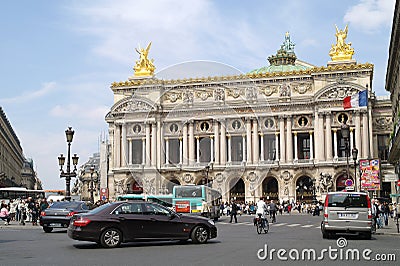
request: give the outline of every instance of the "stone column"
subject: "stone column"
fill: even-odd
[[[331,121],[331,113],[327,113],[326,116],[326,126],[325,137],[326,143],[325,141],[326,151],[326,160],[328,161],[332,161],[332,140]]]
[[[368,127],[369,125],[368,120],[367,113],[366,111],[362,113],[362,123],[363,127],[362,134],[362,152],[363,158],[369,158],[369,144],[370,140]]]
[[[275,132],[275,155],[276,153],[275,157],[275,161],[278,162],[279,162],[279,133],[277,132]]]
[[[229,164],[232,162],[231,158],[232,160],[231,155],[231,136],[229,135],[227,136],[228,140],[228,162]]]
[[[214,140],[213,136],[210,136],[210,163],[213,163],[214,161]]]
[[[115,157],[115,166],[117,167],[121,167],[121,125],[117,124],[115,126],[115,140],[114,138],[115,144],[116,149],[115,147],[116,152]]]
[[[368,115],[369,133],[370,139],[373,135],[372,118],[372,113],[371,108],[372,107],[368,106]],[[376,142],[373,142],[369,141],[370,146],[369,147],[369,154],[370,158],[375,158],[375,154],[374,143]],[[377,152],[377,149],[376,150]]]
[[[196,154],[196,163],[199,164],[200,162],[200,149],[199,136],[194,137],[196,138],[196,147],[197,145]]]
[[[251,137],[252,139],[251,130],[251,120],[252,119],[248,118],[246,120],[246,141],[245,139],[247,146],[247,153],[246,151],[247,158],[243,160],[245,161],[249,164],[252,164],[252,146]],[[244,147],[246,147],[245,145]]]
[[[318,113],[319,112],[315,111],[314,116],[314,132],[316,132],[315,142],[315,146],[318,147],[322,146],[321,145],[320,143],[319,128],[319,124]],[[318,162],[321,160],[321,155],[320,148],[317,148],[315,154],[315,161]]]
[[[127,138],[126,125],[125,122],[122,126],[122,167],[126,167],[127,165],[128,156],[127,143]]]
[[[151,166],[156,166],[156,159],[157,149],[156,145],[157,141],[156,142],[157,134],[157,125],[156,123],[152,123],[151,141]]]
[[[165,137],[165,164],[168,165],[169,163],[169,138],[167,137]]]
[[[354,148],[354,139],[353,132],[354,132],[353,128],[350,128],[350,149]]]
[[[314,150],[313,139],[313,132],[311,131],[309,131],[310,139],[310,160],[313,160],[314,158],[314,153],[313,148]]]
[[[318,116],[318,133],[317,133],[319,137],[320,141],[320,146],[317,146],[320,151],[320,159],[321,161],[325,161],[325,150],[324,129],[324,120],[323,115],[321,112]]]
[[[183,133],[182,131],[183,137],[182,135],[183,142],[182,151],[183,161],[183,165],[188,165],[188,127],[186,122],[183,126]]]
[[[194,136],[194,123],[192,120],[189,125],[189,165],[193,165],[195,161],[195,153]]]
[[[298,162],[298,147],[297,136],[297,132],[292,133],[294,134],[294,162]]]
[[[279,120],[280,126],[280,162],[283,163],[286,161],[286,151],[285,134],[284,136],[285,130],[285,124],[284,117],[282,116],[280,116],[280,122]]]
[[[225,165],[226,163],[226,156],[227,152],[226,147],[226,130],[224,121],[225,120],[221,121],[221,126],[220,147],[220,163],[221,165]],[[230,149],[230,143],[229,146],[229,151]]]
[[[242,148],[243,146],[242,153],[242,162],[246,162],[246,148],[245,150],[246,144],[246,136],[244,133],[242,136]]]
[[[334,135],[334,159],[337,160],[338,160],[338,150],[337,135],[337,129],[333,129]]]
[[[214,150],[214,160],[215,164],[220,164],[220,146],[219,129],[219,124],[217,120],[214,120],[214,140],[215,138],[214,145],[215,149]]]
[[[132,164],[133,160],[132,155],[132,139],[128,139],[128,158],[127,163],[128,165]]]
[[[355,114],[355,145],[359,152],[358,154],[361,155],[358,157],[361,157],[362,152],[361,139],[361,128],[360,115],[359,111],[355,111],[354,116]]]
[[[180,157],[179,161],[179,164],[182,165],[183,161],[183,148],[182,137],[179,137],[179,153],[180,151],[179,157],[180,155],[179,159]]]
[[[254,119],[253,120],[253,135],[252,142],[253,158],[253,163],[256,164],[258,163],[259,159],[259,141],[258,126],[258,122],[256,118]]]
[[[261,150],[260,157],[261,162],[265,161],[264,160],[264,134],[262,133],[260,133],[260,147],[261,145],[260,150]]]
[[[159,121],[157,121],[157,145],[156,143],[157,149],[157,168],[159,169],[161,168],[161,164],[163,160],[162,159],[162,153],[164,146],[163,148],[162,127],[162,123]]]
[[[287,139],[286,144],[287,142],[286,148],[287,146],[287,160],[288,162],[292,162],[293,160],[293,148],[292,131],[292,118],[290,115],[287,119],[287,133],[286,135]]]
[[[145,165],[146,163],[146,138],[144,138],[146,137],[142,138],[142,165]]]
[[[146,166],[150,166],[150,156],[151,152],[150,137],[150,129],[151,131],[150,125],[147,121],[145,125],[145,129],[146,139],[145,137],[146,143],[146,151],[145,149],[146,155],[145,162]]]

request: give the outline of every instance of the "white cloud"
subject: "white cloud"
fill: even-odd
[[[110,106],[96,106],[87,102],[87,104],[79,104],[73,103],[65,105],[57,105],[50,110],[50,115],[54,117],[65,118],[75,117],[79,117],[79,120],[85,123],[90,123],[96,121],[104,121],[105,116],[110,109]]]
[[[53,91],[56,87],[56,83],[54,82],[47,82],[49,83],[44,83],[40,89],[35,91],[30,91],[24,92],[21,94],[11,98],[6,98],[0,99],[0,103],[9,104],[13,104],[29,102],[29,101],[36,100],[48,94]]]
[[[390,26],[392,22],[394,12],[395,0],[361,0],[360,3],[348,9],[344,17],[344,21],[352,24],[352,27],[358,28],[363,31],[368,33],[372,33],[378,30],[382,26]]]

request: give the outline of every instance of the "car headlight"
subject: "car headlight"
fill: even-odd
[[[214,221],[212,220],[208,220],[208,223],[212,224],[210,225],[215,225]]]

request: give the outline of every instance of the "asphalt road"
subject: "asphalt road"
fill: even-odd
[[[372,240],[363,240],[355,238],[350,238],[338,244],[337,239],[323,240],[319,228],[321,217],[315,217],[308,215],[284,215],[277,217],[277,223],[271,225],[269,233],[258,235],[252,221],[252,216],[244,216],[238,217],[238,224],[230,223],[226,216],[217,222],[218,232],[218,237],[204,245],[182,244],[172,241],[165,242],[137,243],[123,244],[120,248],[112,249],[104,249],[92,243],[72,240],[67,237],[66,231],[56,230],[51,233],[44,233],[40,228],[4,227],[0,230],[0,265],[269,265],[359,265],[399,265],[400,253],[399,236],[385,235],[374,235]],[[354,260],[349,251],[357,249],[360,255],[360,260]],[[377,254],[393,261],[385,262],[375,260]],[[366,249],[368,254],[363,254],[371,261],[367,261],[361,256]],[[313,249],[316,253],[315,260],[312,255]],[[393,260],[390,254],[394,254],[396,261]],[[307,257],[311,251],[311,260]],[[349,260],[345,258],[348,251]],[[299,260],[295,259],[298,252]],[[301,260],[304,252],[305,259]]]

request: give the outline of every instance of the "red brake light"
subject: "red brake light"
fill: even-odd
[[[70,212],[69,212],[67,216],[72,216],[76,213],[72,211]]]
[[[79,227],[83,227],[87,225],[91,222],[90,220],[85,218],[80,218],[82,219],[75,220],[73,221],[73,225]]]
[[[43,210],[40,214],[40,216],[46,216],[46,214]]]
[[[327,218],[328,218],[328,207],[327,209],[329,200],[329,194],[327,194],[325,199],[324,206],[324,217]]]
[[[365,197],[367,197],[367,201],[368,213],[368,219],[372,220],[370,219],[374,218],[372,216],[371,201],[368,195]]]

